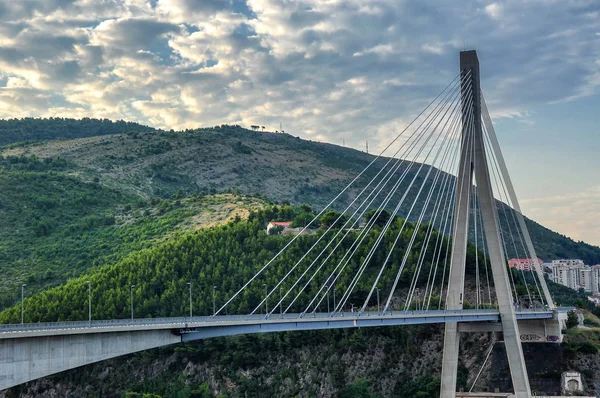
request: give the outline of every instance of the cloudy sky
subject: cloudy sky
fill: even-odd
[[[572,237],[600,245],[600,2],[596,0],[511,0],[507,1],[403,0],[0,0],[0,118],[31,116],[103,117],[136,121],[157,127],[178,129],[227,123],[258,124],[275,131],[282,122],[285,130],[300,137],[363,148],[366,138],[372,147],[382,146],[458,73],[458,52],[465,47],[478,49],[482,72],[482,86],[525,213],[543,224]]]

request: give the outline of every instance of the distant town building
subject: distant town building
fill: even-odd
[[[277,222],[273,221],[268,223],[266,231],[268,235],[269,234],[271,229],[276,227],[280,227],[284,230],[291,227],[292,222]]]
[[[591,293],[595,295],[600,294],[600,264],[591,267]]]
[[[575,290],[583,289],[587,292],[590,292],[594,295],[600,293],[600,265],[595,265],[591,267],[585,264],[582,260],[574,259],[565,259],[561,260],[552,260],[552,280],[557,283]]]
[[[509,260],[509,267],[524,271],[535,271],[535,263],[533,259],[529,258],[514,258]],[[545,263],[538,257],[535,261],[539,264],[540,268]]]
[[[561,266],[561,265],[574,267],[578,267],[585,266],[585,264],[582,260],[578,259],[561,259],[559,260],[552,260],[552,266]]]

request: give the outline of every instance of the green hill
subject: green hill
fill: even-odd
[[[46,118],[42,119],[34,118],[24,118],[22,119],[0,119],[0,147],[9,144],[51,140],[80,138],[101,135],[124,133],[130,131],[154,131],[154,129],[137,123],[121,121],[114,122],[107,119],[101,119],[85,118],[81,119],[59,118]]]
[[[70,140],[51,141],[20,147],[3,149],[3,156],[35,156],[39,159],[63,159],[73,167],[69,172],[84,181],[97,181],[101,185],[130,196],[143,198],[160,197],[167,198],[179,192],[185,195],[224,192],[235,190],[244,194],[261,196],[272,201],[279,202],[286,199],[296,204],[307,203],[317,209],[323,207],[375,157],[363,152],[334,145],[307,141],[285,134],[253,132],[237,126],[216,126],[218,127],[175,132],[138,133],[107,135]],[[600,263],[600,248],[573,240],[550,230],[531,220],[526,220],[539,256],[546,260],[561,258],[579,258],[590,264]],[[387,159],[382,159],[363,176],[358,185],[367,181]],[[414,197],[414,193],[408,197],[399,214],[406,215],[411,201]],[[352,197],[359,191],[351,188],[340,200]],[[509,256],[515,256],[514,246],[508,245]],[[502,227],[509,236],[509,227],[502,221]],[[414,220],[419,209],[418,205],[410,219]],[[400,192],[391,201],[399,199]]]
[[[85,319],[87,315],[87,291],[86,279],[92,281],[94,306],[93,315],[97,320],[128,317],[129,286],[135,283],[136,317],[180,316],[187,313],[187,282],[192,281],[196,289],[194,304],[197,315],[210,315],[212,311],[212,286],[217,286],[216,297],[219,304],[232,295],[285,244],[290,240],[291,236],[270,236],[264,231],[269,220],[286,218],[300,210],[287,207],[270,207],[250,214],[247,222],[239,218],[225,225],[185,234],[150,248],[133,253],[114,265],[103,267],[82,277],[70,280],[65,285],[42,292],[26,300],[26,322]],[[315,243],[320,235],[301,235],[249,288],[241,297],[229,306],[230,313],[249,313],[264,297],[264,285],[274,286],[296,261],[298,257]],[[401,220],[397,220],[370,261],[364,275],[349,302],[361,302],[365,300],[374,277],[401,225]],[[340,246],[290,310],[300,312],[308,305],[309,298],[314,296],[329,274],[344,255],[358,232],[353,232]],[[377,237],[377,230],[373,230],[347,266],[337,283],[339,292],[346,288]],[[381,280],[381,285],[391,287],[414,228],[409,225],[404,230],[387,269]],[[418,234],[418,238],[399,284],[399,291],[408,288],[419,256],[420,247],[426,232],[424,226]],[[331,230],[281,287],[288,290],[300,274],[304,272],[335,233]],[[0,323],[16,322],[20,316],[20,306],[0,313]],[[434,248],[431,244],[424,262],[420,283],[426,284]],[[474,267],[474,251],[472,247],[467,262]],[[320,261],[312,269],[320,266]],[[441,280],[441,273],[436,277]]]
[[[259,199],[236,197],[232,195],[177,197],[169,199],[154,198],[146,200],[105,187],[95,182],[84,182],[74,174],[73,164],[59,158],[48,158],[41,160],[29,157],[7,157],[0,159],[0,271],[4,276],[0,285],[0,309],[17,302],[20,284],[27,283],[28,294],[63,282],[93,268],[116,262],[128,253],[149,247],[175,233],[224,222],[236,214],[246,215],[248,211],[263,206],[263,201]]]

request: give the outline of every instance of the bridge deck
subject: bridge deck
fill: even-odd
[[[499,321],[499,314],[497,310],[434,310],[432,311],[396,311],[383,313],[377,312],[365,312],[361,314],[356,312],[303,314],[274,314],[266,319],[264,314],[250,315],[161,318],[151,318],[116,320],[95,320],[91,322],[85,321],[0,325],[0,339],[97,333],[167,329],[177,331],[183,334],[194,333],[196,338],[205,338],[232,334],[300,330],[333,329],[351,327],[364,327],[457,322],[474,322]],[[517,319],[551,319],[557,310],[517,310]]]

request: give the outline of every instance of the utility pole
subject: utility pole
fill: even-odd
[[[366,153],[368,154],[369,153],[368,140],[366,142]]]

